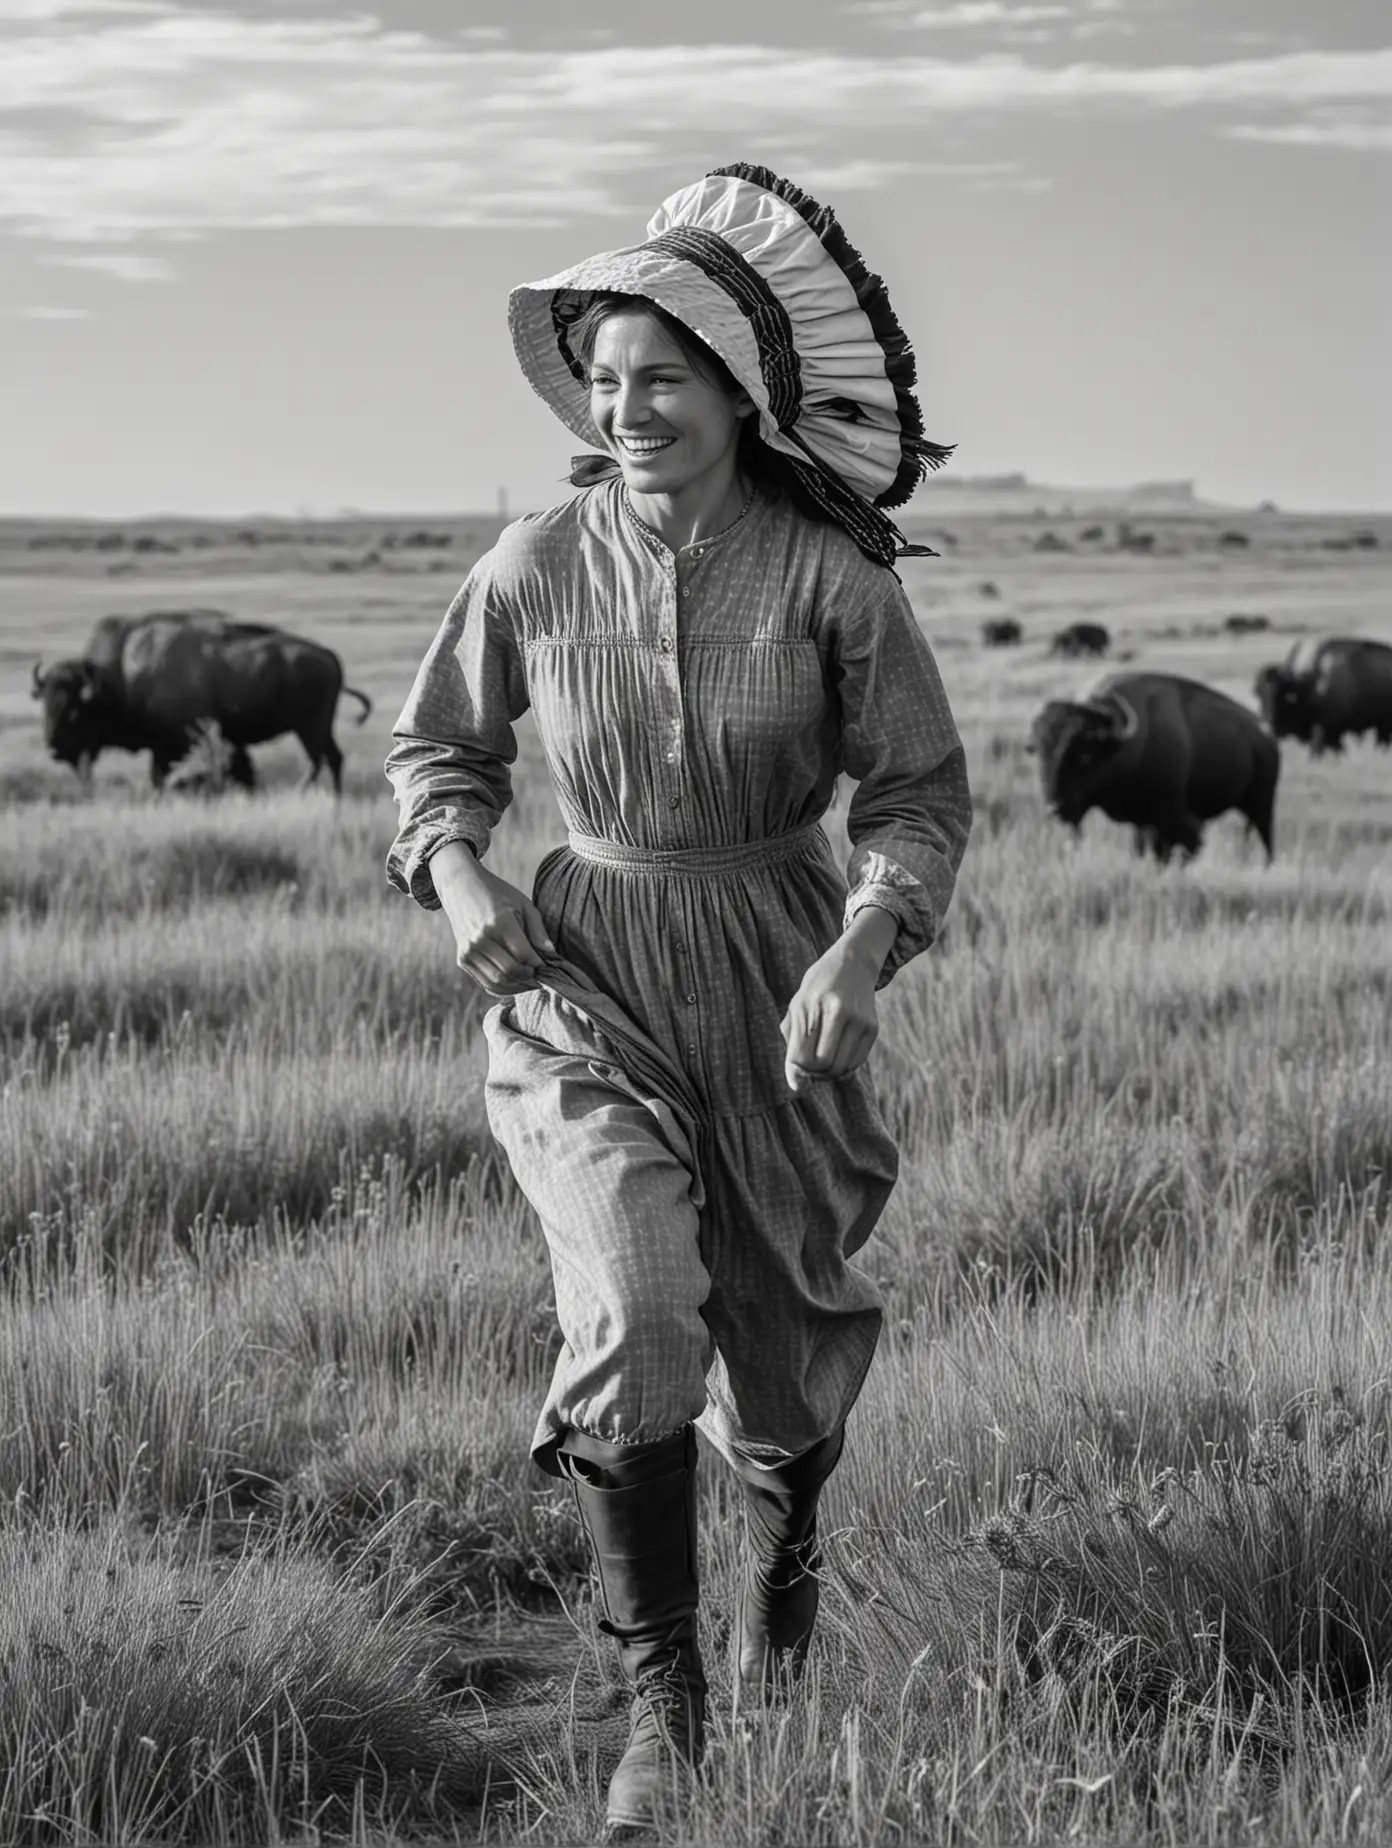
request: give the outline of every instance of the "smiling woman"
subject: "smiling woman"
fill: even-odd
[[[922,438],[911,352],[884,293],[825,208],[764,169],[735,165],[673,195],[650,224],[648,241],[513,293],[510,324],[523,373],[570,428],[606,452],[586,465],[587,491],[507,529],[458,594],[399,719],[388,767],[402,815],[388,876],[423,905],[446,909],[460,966],[490,992],[488,1115],[550,1246],[563,1346],[532,1443],[538,1466],[570,1481],[597,1561],[603,1614],[634,1693],[631,1740],[608,1788],[609,1825],[650,1829],[702,1758],[706,1685],[697,1643],[695,1424],[737,1473],[748,1513],[745,1563],[736,1621],[739,1698],[758,1703],[785,1689],[805,1659],[818,1606],[816,1511],[875,1350],[882,1315],[878,1288],[851,1260],[877,1224],[898,1168],[867,1063],[878,1032],[876,991],[939,933],[971,822],[963,752],[933,658],[892,565],[903,543],[888,517],[942,451]],[[515,720],[532,708],[570,834],[542,863],[530,899],[479,863],[510,797]],[[853,850],[843,877],[821,824],[843,772],[858,784],[847,819]]]
[[[641,518],[675,549],[728,527],[748,505],[751,488],[735,465],[741,437],[757,407],[719,358],[678,321],[635,296],[607,293],[595,298],[571,331],[571,346],[589,372],[591,413],[597,430],[621,467],[630,502]]]

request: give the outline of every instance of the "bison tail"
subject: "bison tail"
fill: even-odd
[[[353,697],[361,703],[363,709],[356,723],[360,726],[364,723],[373,710],[372,703],[368,696],[360,691],[346,685],[342,689],[343,693]]]

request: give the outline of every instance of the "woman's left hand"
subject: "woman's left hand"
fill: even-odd
[[[817,1081],[845,1076],[865,1062],[878,1035],[876,983],[896,927],[887,913],[868,909],[860,913],[849,930],[808,969],[779,1027],[785,1040],[785,1073],[790,1089],[799,1093]]]

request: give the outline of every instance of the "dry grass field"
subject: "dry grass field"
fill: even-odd
[[[450,594],[497,524],[440,520],[0,527],[0,1842],[594,1841],[623,1702],[591,1615],[580,1532],[565,1499],[529,1467],[525,1447],[554,1348],[544,1247],[483,1121],[481,1000],[454,970],[446,927],[384,887],[394,815],[380,771],[391,723]],[[904,1155],[903,1180],[866,1258],[890,1304],[884,1341],[832,1487],[825,1618],[804,1698],[787,1710],[731,1721],[728,1646],[739,1516],[718,1464],[703,1471],[704,1626],[716,1711],[707,1774],[684,1840],[721,1844],[1382,1842],[1392,1830],[1392,756],[1358,744],[1334,761],[1285,748],[1273,867],[1230,816],[1187,868],[1136,861],[1126,834],[1094,813],[1077,842],[1045,813],[1025,741],[1033,711],[1093,671],[1048,656],[1050,633],[1079,617],[1108,624],[1116,657],[1187,672],[1250,702],[1253,674],[1306,632],[1392,633],[1392,519],[932,503],[915,524],[944,554],[904,568],[968,744],[978,824],[945,940],[885,991],[875,1072]],[[145,760],[103,758],[91,799],[43,751],[29,685],[33,660],[78,652],[100,614],[201,606],[274,621],[332,644],[376,710],[360,731],[344,710],[345,798],[300,791],[293,740],[255,752],[266,790],[211,802],[149,795]],[[523,725],[515,804],[493,847],[498,869],[524,884],[558,828],[536,737]],[[1019,648],[983,649],[983,619],[1019,619]],[[1231,614],[1265,615],[1267,632],[1231,633]],[[1118,545],[1121,518],[1151,543]]]

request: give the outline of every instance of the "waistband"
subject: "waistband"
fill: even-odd
[[[572,832],[567,836],[570,850],[586,861],[640,875],[702,877],[718,876],[783,862],[817,847],[824,839],[819,822],[812,822],[794,830],[744,843],[720,847],[678,848],[651,850]]]

